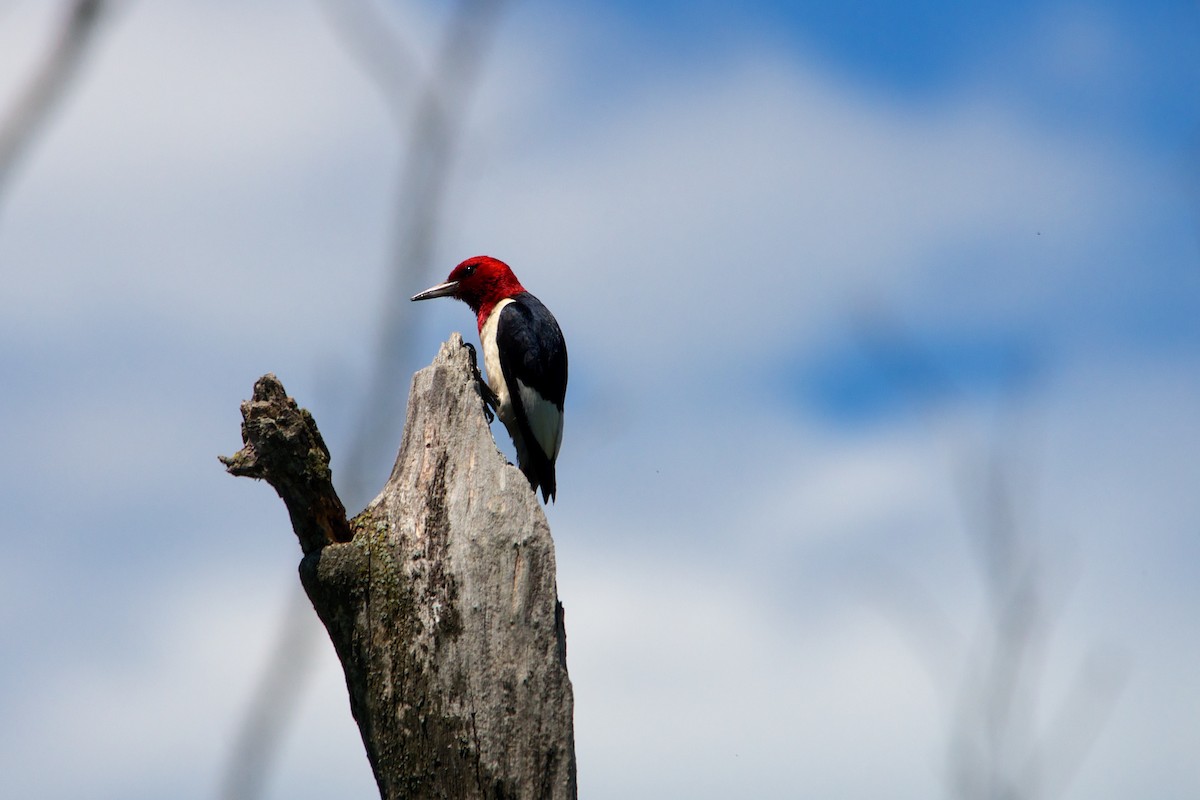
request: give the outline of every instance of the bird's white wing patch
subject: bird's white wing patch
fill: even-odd
[[[557,408],[538,393],[518,380],[517,385],[523,407],[524,407],[531,431],[538,445],[552,462],[556,459],[561,445],[563,425],[562,415]]]

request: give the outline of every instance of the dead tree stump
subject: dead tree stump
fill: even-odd
[[[566,667],[566,641],[562,607],[557,598],[554,548],[545,515],[525,477],[498,452],[486,421],[469,351],[455,333],[430,365],[414,376],[402,444],[392,474],[380,495],[349,522],[330,481],[329,454],[310,414],[296,405],[272,374],[256,381],[253,399],[242,404],[244,449],[223,461],[230,473],[267,480],[283,498],[304,554],[299,577],[334,645],[345,672],[350,704],[384,800],[403,798],[577,798],[573,726],[573,694]]]

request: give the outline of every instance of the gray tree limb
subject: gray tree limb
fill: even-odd
[[[256,382],[254,398],[242,405],[244,449],[223,461],[231,473],[266,479],[284,499],[303,550],[300,578],[335,647],[345,671],[351,706],[384,800],[399,798],[577,798],[572,689],[567,673],[565,626],[556,588],[554,548],[545,514],[523,475],[499,454],[483,415],[472,359],[458,333],[443,345],[433,363],[414,377],[401,449],[383,492],[348,523],[329,479],[328,454],[311,416],[292,401],[272,375]]]

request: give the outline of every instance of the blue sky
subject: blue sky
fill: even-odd
[[[662,2],[648,8],[636,3],[605,4],[602,8],[621,8],[623,18],[644,37],[640,46],[658,46],[683,62],[728,43],[731,35],[750,34],[809,59],[818,59],[859,82],[911,101],[935,100],[989,75],[1007,77],[1020,101],[1063,126],[1083,126],[1137,138],[1143,145],[1156,143],[1169,152],[1189,148],[1197,122],[1196,91],[1197,65],[1190,46],[1200,30],[1193,8],[1179,2],[1032,2],[1010,3],[879,2],[850,4]]]
[[[1113,691],[1093,744],[1061,798],[1196,797],[1200,727],[1197,454],[1200,450],[1200,105],[1199,10],[1187,4],[804,4],[513,4],[493,45],[465,127],[434,262],[405,295],[438,281],[461,258],[484,251],[505,259],[560,319],[572,351],[559,503],[549,509],[571,646],[581,787],[588,798],[949,796],[955,698],[970,692],[973,656],[987,648],[982,585],[972,548],[988,459],[1001,459],[1025,551],[1041,565],[1049,631],[1029,713],[1036,731],[1052,723],[1087,663]],[[215,456],[238,448],[238,404],[267,370],[316,416],[340,471],[359,415],[378,318],[402,133],[316,3],[127,2],[110,20],[81,80],[10,183],[0,208],[0,358],[6,558],[0,561],[0,634],[13,645],[0,666],[0,793],[19,797],[213,797],[230,739],[296,594],[298,550],[270,488],[224,476]],[[312,670],[267,797],[371,796],[372,784],[331,649],[316,630]],[[33,62],[54,18],[48,3],[21,0],[0,6],[0,110]],[[421,305],[408,375],[455,329],[473,336],[470,312],[449,302]],[[426,65],[445,7],[406,3],[392,17]],[[382,483],[391,455],[373,466]]]

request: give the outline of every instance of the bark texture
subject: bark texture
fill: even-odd
[[[378,497],[348,524],[329,479],[328,454],[310,415],[288,398],[274,376],[264,376],[255,384],[255,398],[242,405],[244,450],[223,461],[231,473],[267,479],[285,500],[304,553],[299,576],[343,663],[352,708],[383,798],[577,798],[572,691],[567,672],[563,610],[557,599],[553,543],[544,513],[525,477],[498,452],[485,419],[471,353],[456,333],[444,344],[433,363],[414,377],[402,444],[391,477]]]

